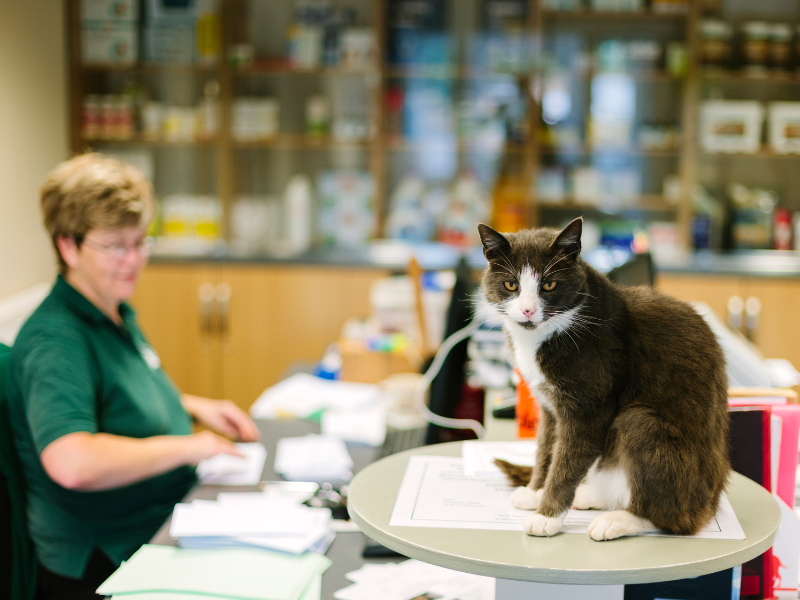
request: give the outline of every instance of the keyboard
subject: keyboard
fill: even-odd
[[[412,428],[398,428],[387,426],[386,436],[384,442],[379,451],[378,458],[382,458],[402,451],[419,447],[424,445],[427,432],[427,426]]]

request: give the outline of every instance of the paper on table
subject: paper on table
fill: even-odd
[[[497,477],[502,471],[494,464],[494,460],[499,458],[518,465],[533,466],[537,443],[532,441],[491,442],[480,441],[464,441],[462,445],[462,457],[464,461],[464,472],[470,476],[488,476]]]
[[[351,409],[346,410],[338,409],[325,411],[321,419],[321,428],[322,434],[335,436],[347,442],[365,444],[373,446],[379,446],[383,443],[386,433],[386,406],[379,402],[359,410]]]
[[[441,600],[469,599],[474,600],[494,600],[495,578],[460,572],[414,560],[408,560],[399,564],[375,565],[375,568],[348,573],[347,578],[357,582],[334,593],[334,597],[338,600],[407,600],[413,598],[434,598]]]
[[[266,448],[259,442],[253,443],[243,443],[237,444],[237,448],[244,454],[244,458],[224,454],[220,454],[200,462],[197,468],[197,472],[203,484],[214,485],[256,485],[260,482],[267,454]]]
[[[297,600],[303,596],[312,580],[320,576],[331,564],[331,560],[317,554],[293,555],[263,550],[233,548],[229,549],[194,551],[162,546],[144,545],[97,589],[99,595],[152,592],[178,592],[221,596],[246,600]]]
[[[136,593],[135,600],[212,600],[215,598],[230,598],[227,596],[215,596],[204,593],[193,594],[179,593],[159,593],[161,592],[149,593]],[[299,600],[321,600],[321,575],[311,580],[305,591]],[[131,596],[124,594],[111,596],[112,599],[121,600],[130,598]]]
[[[327,539],[331,533],[331,513],[329,509],[321,508],[307,508],[312,516],[307,530],[299,534],[289,534],[255,535],[249,534],[234,536],[223,535],[217,536],[186,536],[179,538],[179,545],[184,548],[198,549],[228,547],[239,546],[265,548],[296,554],[309,551],[316,546],[323,540]]]
[[[309,528],[312,522],[314,512],[309,507],[293,505],[283,505],[282,510],[267,510],[259,506],[230,506],[206,502],[202,503],[179,504],[175,507],[169,533],[174,538],[193,536],[273,535],[303,535]]]
[[[517,509],[512,506],[509,499],[513,489],[502,477],[469,477],[464,472],[463,459],[437,456],[411,456],[398,495],[390,522],[390,526],[403,526],[468,529],[521,530],[525,518],[531,512]],[[744,533],[725,494],[720,498],[720,507],[714,519],[699,533],[691,537],[707,539],[745,539]],[[569,510],[560,532],[571,533],[586,533],[589,522],[602,511],[582,510]],[[644,535],[673,537],[664,531]]]
[[[277,444],[274,469],[288,479],[293,480],[320,481],[342,480],[347,481],[352,477],[353,462],[343,441],[339,438],[312,434],[306,436],[280,439]]]
[[[300,373],[291,376],[264,391],[250,409],[251,416],[255,418],[273,419],[282,416],[291,416],[299,418],[305,418],[320,410],[333,407],[346,408],[373,403],[380,397],[380,391],[376,385],[370,384],[326,380],[308,374]]]

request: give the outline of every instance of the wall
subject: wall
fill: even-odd
[[[65,29],[65,12],[62,0],[0,0],[0,299],[54,277],[55,261],[49,240],[42,226],[38,203],[38,190],[50,169],[69,156]]]

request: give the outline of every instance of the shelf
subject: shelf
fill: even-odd
[[[232,145],[234,149],[256,149],[263,148],[267,149],[312,150],[368,150],[372,145],[370,141],[353,142],[337,141],[329,136],[317,137],[308,136],[303,134],[281,134],[273,139],[258,141],[241,141],[233,140]]]
[[[574,148],[563,148],[547,147],[541,146],[539,155],[548,156],[566,155],[573,156],[590,156],[594,155],[644,157],[651,157],[676,158],[680,156],[680,149],[658,150],[628,149],[600,148],[592,149],[584,147]]]
[[[191,74],[204,75],[213,74],[217,72],[219,65],[203,65],[191,63],[149,62],[140,62],[133,65],[119,65],[114,63],[81,65],[79,70],[86,74],[93,73],[128,73],[143,74],[158,73],[181,74]]]
[[[649,11],[626,12],[620,11],[593,11],[589,10],[575,11],[557,11],[547,10],[542,12],[543,17],[549,19],[574,20],[631,20],[674,21],[687,19],[688,15],[684,13],[660,13]]]
[[[306,68],[293,66],[283,61],[257,61],[252,65],[244,67],[232,67],[232,71],[235,76],[366,76],[378,74],[378,69],[374,67],[363,67],[357,68],[336,66],[332,67],[319,66]]]
[[[723,158],[746,158],[779,159],[800,160],[800,154],[785,154],[777,153],[768,146],[764,145],[757,153],[736,153],[714,152],[710,152],[700,149],[699,154],[704,157]]]
[[[528,146],[524,143],[509,142],[500,146],[490,145],[482,148],[477,142],[463,141],[458,141],[457,148],[459,152],[470,151],[480,151],[488,153],[497,152],[501,152],[505,154],[520,154],[526,152]],[[390,138],[385,141],[385,146],[388,150],[412,152],[424,150],[425,144],[418,142],[412,142],[402,138]]]
[[[643,194],[636,198],[632,206],[627,200],[624,206],[614,207],[607,207],[592,203],[578,202],[573,198],[567,198],[561,203],[552,203],[540,201],[537,204],[540,210],[590,210],[606,212],[628,212],[635,211],[658,212],[676,212],[678,207],[667,202],[663,196],[655,194]]]
[[[438,79],[449,80],[464,79],[471,80],[505,78],[510,77],[521,79],[530,78],[532,71],[520,72],[487,71],[478,69],[469,69],[448,65],[418,65],[398,66],[388,65],[383,68],[387,79]]]
[[[216,145],[216,140],[192,141],[176,141],[154,140],[145,140],[138,137],[130,140],[103,139],[91,140],[83,140],[84,144],[90,146],[115,146],[150,147],[158,148],[171,147],[194,147],[201,148],[212,147]]]
[[[763,84],[800,84],[800,73],[786,72],[772,72],[768,71],[760,72],[738,71],[712,71],[706,70],[701,72],[702,80],[707,83],[716,82],[722,83]]]

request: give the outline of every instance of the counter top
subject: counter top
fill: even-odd
[[[214,264],[294,266],[324,266],[348,268],[368,268],[405,271],[411,256],[415,257],[423,270],[440,270],[454,268],[460,257],[464,256],[470,266],[476,270],[483,270],[487,264],[479,247],[464,250],[435,243],[411,245],[382,240],[372,243],[362,250],[344,249],[318,249],[292,256],[244,255],[225,253],[189,255],[156,253],[151,258],[152,264]],[[737,276],[779,278],[800,278],[800,252],[760,251],[741,251],[721,253],[701,252],[688,254],[675,260],[656,262],[656,273],[671,274]],[[601,249],[583,251],[584,258],[597,269],[604,272],[624,262],[628,256],[626,252]]]

